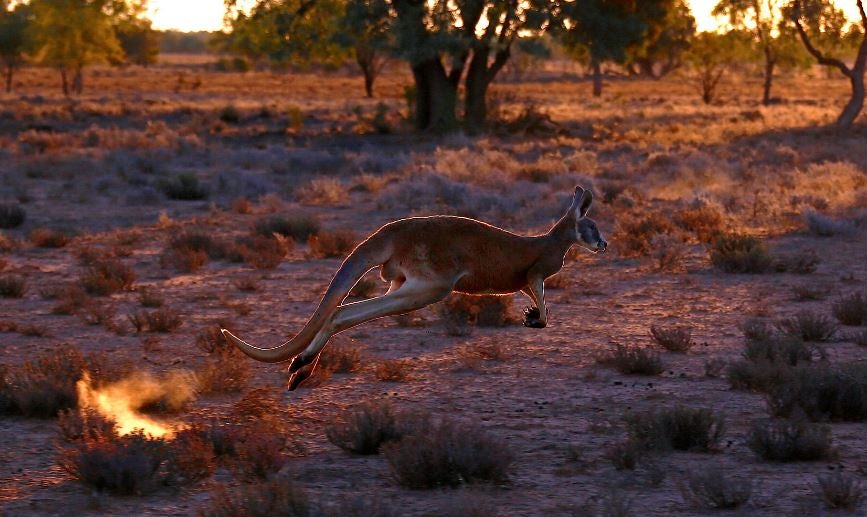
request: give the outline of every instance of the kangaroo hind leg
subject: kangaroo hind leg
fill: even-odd
[[[397,289],[382,296],[339,306],[328,323],[323,326],[311,343],[292,363],[300,365],[294,371],[290,365],[290,391],[312,374],[315,361],[328,341],[333,335],[368,321],[386,316],[401,314],[422,308],[445,298],[452,291],[455,281],[440,282],[408,280]]]

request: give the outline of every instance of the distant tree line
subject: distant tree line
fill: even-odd
[[[87,66],[97,64],[125,65],[129,64],[148,65],[156,62],[159,42],[157,34],[151,27],[151,21],[145,18],[146,0],[31,0],[25,3],[0,0],[0,57],[4,71],[6,92],[12,91],[14,72],[27,62],[55,68],[60,72],[62,89],[65,95],[82,93],[84,86],[83,70]]]
[[[862,0],[855,0],[862,19],[850,22],[830,0],[719,0],[713,14],[728,21],[725,32],[696,34],[696,23],[685,0],[258,0],[250,10],[240,10],[236,0],[225,0],[228,28],[215,39],[216,48],[251,61],[276,66],[341,63],[353,57],[362,72],[366,94],[372,97],[376,78],[387,59],[406,61],[415,83],[410,91],[415,125],[419,130],[446,131],[461,128],[473,133],[482,129],[487,121],[487,89],[514,54],[546,56],[551,41],[586,66],[592,75],[593,95],[602,95],[604,65],[613,63],[628,74],[658,78],[686,65],[705,102],[714,103],[722,77],[733,68],[760,63],[763,77],[762,103],[773,103],[773,80],[777,72],[819,63],[839,70],[852,82],[852,98],[836,123],[844,128],[852,124],[864,103],[865,29],[867,25]]]
[[[31,0],[27,2],[0,1],[0,59],[7,91],[12,89],[14,72],[27,62],[58,69],[64,94],[82,93],[84,67],[96,64],[152,64],[160,51],[200,53],[208,48],[236,56],[239,62],[278,67],[318,65],[336,66],[353,59],[363,76],[365,94],[373,96],[376,79],[388,61],[406,62],[414,83],[406,92],[418,130],[442,132],[461,128],[472,133],[484,130],[488,117],[487,93],[491,84],[508,65],[552,55],[552,47],[586,66],[592,76],[593,96],[602,94],[605,67],[630,75],[657,78],[684,68],[707,104],[715,101],[722,78],[732,69],[758,65],[763,75],[761,101],[772,104],[774,78],[782,71],[819,64],[843,74],[851,83],[851,96],[836,124],[848,128],[861,112],[865,98],[864,76],[867,63],[867,17],[862,0],[850,0],[858,9],[860,19],[848,20],[832,0],[719,0],[713,13],[726,22],[724,31],[696,34],[696,24],[686,0],[256,0],[249,9],[241,9],[236,0],[225,0],[226,29],[220,33],[159,34],[145,17],[146,0]]]

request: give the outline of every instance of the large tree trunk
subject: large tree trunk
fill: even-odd
[[[769,105],[771,102],[771,93],[773,77],[776,60],[772,51],[769,46],[766,46],[764,51],[765,57],[764,82],[763,87],[763,96],[762,101],[763,105]]]
[[[486,96],[489,83],[488,76],[488,65],[489,49],[476,49],[470,62],[465,81],[465,99],[464,122],[466,130],[469,134],[477,134],[483,131],[487,116]]]
[[[863,107],[865,100],[865,87],[864,80],[865,70],[863,62],[860,67],[856,67],[850,77],[851,86],[852,90],[850,98],[837,120],[836,125],[842,128],[848,128],[852,125],[859,115]]]
[[[12,88],[12,84],[13,78],[14,68],[11,64],[6,66],[5,82],[6,92],[11,94]]]
[[[457,84],[449,80],[439,58],[433,58],[412,66],[413,77],[415,81],[416,93],[415,126],[417,130],[439,132],[448,132],[454,130],[458,125],[456,116],[457,94]]]
[[[602,82],[601,63],[597,60],[592,60],[593,78],[593,91],[592,93],[595,98],[601,96],[603,83]]]
[[[375,62],[376,57],[374,51],[359,45],[356,48],[356,60],[363,74],[364,80],[364,85],[366,97],[371,98],[373,97],[373,88],[378,70],[376,69]]]

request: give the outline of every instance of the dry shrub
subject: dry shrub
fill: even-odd
[[[447,322],[490,327],[499,327],[514,324],[517,320],[513,314],[513,300],[511,296],[484,295],[480,296],[457,294],[449,297],[437,307],[439,315]]]
[[[823,284],[812,285],[808,284],[803,284],[799,285],[791,286],[795,301],[817,301],[824,300],[828,295],[830,290],[827,285]]]
[[[677,450],[703,452],[711,452],[716,450],[725,432],[725,419],[719,414],[709,409],[679,406],[674,408],[627,415],[626,422],[630,438],[650,450]]]
[[[510,355],[502,344],[497,341],[486,341],[488,342],[474,343],[460,347],[457,352],[459,362],[466,368],[474,370],[480,369],[482,362],[489,361],[505,361],[509,359]]]
[[[245,480],[264,480],[277,473],[289,459],[284,451],[286,444],[286,439],[280,434],[282,430],[270,419],[262,419],[245,426],[239,430],[234,446],[234,459],[228,467],[239,477]]]
[[[655,343],[665,349],[671,352],[682,353],[687,353],[694,344],[691,338],[691,329],[684,327],[664,327],[653,325],[650,328],[650,334]]]
[[[815,345],[808,344],[798,337],[785,335],[779,336],[775,335],[766,339],[760,340],[749,340],[745,345],[743,354],[746,359],[756,363],[767,363],[782,364],[793,366],[804,363],[808,363],[816,359],[824,359],[825,355],[823,350]]]
[[[698,507],[719,510],[733,509],[741,507],[748,502],[752,494],[752,481],[748,479],[734,479],[726,475],[718,468],[710,468],[705,470],[691,472],[682,489],[686,501]]]
[[[137,431],[130,434],[107,441],[82,441],[61,449],[59,463],[72,477],[98,491],[104,491],[119,495],[140,495],[154,491],[162,485],[160,469],[167,457],[166,444],[164,440],[146,436],[143,432]]]
[[[115,307],[108,304],[104,304],[96,302],[92,302],[84,305],[79,313],[80,318],[86,325],[103,325],[110,330],[115,330],[114,318],[116,311]]]
[[[336,179],[324,177],[322,178],[316,178],[298,188],[293,195],[300,203],[312,205],[327,205],[340,203],[348,199],[348,189],[342,182]]]
[[[143,287],[138,289],[138,299],[141,306],[147,308],[159,308],[163,306],[165,302],[164,298],[150,289],[144,288]]]
[[[385,359],[378,363],[376,367],[375,374],[376,379],[380,381],[391,382],[402,382],[406,381],[410,378],[411,364],[409,361],[400,359]]]
[[[186,429],[178,432],[168,445],[166,468],[164,483],[173,486],[187,485],[210,477],[216,469],[214,448],[211,442],[194,429]]]
[[[837,333],[837,325],[828,317],[823,314],[814,311],[804,310],[797,313],[793,316],[779,320],[777,326],[779,330],[791,336],[808,341],[824,342],[833,339]]]
[[[361,348],[357,345],[350,342],[336,342],[327,346],[322,352],[319,358],[318,368],[322,368],[334,373],[350,373],[358,371],[362,367]]]
[[[286,256],[294,248],[294,241],[286,238],[276,235],[271,237],[254,236],[250,238],[243,239],[238,246],[238,252],[243,261],[247,264],[258,269],[272,269],[278,266]]]
[[[789,364],[763,361],[752,361],[744,360],[730,363],[727,369],[727,376],[730,384],[733,389],[745,390],[757,392],[768,392],[776,386],[783,384],[793,375],[793,369]]]
[[[202,184],[194,172],[185,172],[176,174],[172,177],[161,180],[158,185],[161,191],[165,194],[167,198],[175,200],[185,200],[190,201],[207,199],[209,192],[208,186]]]
[[[848,296],[845,296],[836,301],[832,306],[832,313],[837,320],[843,325],[852,326],[867,325],[867,296],[863,293],[853,293]]]
[[[313,516],[312,507],[305,492],[292,481],[284,478],[251,484],[243,485],[231,491],[224,485],[218,484],[211,493],[209,503],[197,512],[202,517],[268,517],[279,516],[304,517]]]
[[[254,292],[258,291],[260,287],[258,282],[258,278],[254,276],[245,276],[238,279],[233,280],[233,285],[239,290],[245,292]]]
[[[864,491],[862,482],[854,475],[839,471],[831,473],[817,475],[817,479],[819,487],[819,494],[826,507],[833,510],[841,509],[850,512],[855,512],[860,506],[864,499]]]
[[[178,329],[183,323],[183,318],[171,309],[163,307],[150,311],[139,311],[129,314],[128,318],[137,332],[166,333],[171,333]]]
[[[58,427],[60,437],[67,442],[90,441],[105,441],[117,438],[118,434],[115,422],[107,419],[94,410],[79,409],[60,410],[58,414]]]
[[[254,232],[263,237],[271,237],[276,234],[291,238],[297,242],[306,242],[311,236],[319,233],[321,229],[321,224],[317,217],[298,213],[293,213],[285,216],[271,216],[257,220],[254,225]]]
[[[827,426],[800,421],[788,421],[761,420],[753,423],[747,439],[747,444],[751,450],[763,459],[776,462],[813,461],[828,459],[831,455],[831,435],[830,430]]]
[[[502,441],[473,424],[454,421],[448,418],[433,419],[423,415],[415,417],[415,422],[407,422],[408,433],[398,442],[386,445],[384,451],[394,477],[401,485],[411,488],[434,488],[444,486],[453,486],[480,481],[505,482],[508,478],[508,470],[514,459],[509,448]]]
[[[867,330],[854,333],[847,338],[852,341],[857,345],[863,347],[867,346]]]
[[[88,296],[82,287],[78,284],[70,284],[45,293],[44,291],[43,296],[47,296],[55,299],[56,303],[52,308],[52,313],[57,314],[69,315],[77,313],[79,310],[89,303]]]
[[[252,213],[252,204],[248,198],[244,197],[239,197],[234,200],[231,205],[231,211],[235,213],[244,215]]]
[[[606,354],[602,354],[597,357],[597,362],[606,366],[612,367],[622,374],[635,375],[657,375],[663,371],[664,367],[659,353],[649,348],[634,346],[617,345],[614,350]]]
[[[135,274],[132,268],[117,259],[107,257],[94,259],[87,267],[84,273],[80,276],[79,283],[86,292],[93,295],[104,296],[124,290],[131,289],[135,280]]]
[[[311,235],[306,242],[310,247],[311,256],[318,258],[322,258],[341,257],[346,255],[354,249],[359,239],[356,233],[350,230],[336,230],[332,231],[321,231],[315,235]]]
[[[821,261],[818,255],[814,251],[810,250],[809,251],[790,254],[777,257],[774,263],[774,269],[778,272],[786,272],[804,275],[814,273]]]
[[[396,415],[393,406],[387,401],[382,402],[367,402],[357,405],[344,413],[340,418],[341,422],[330,426],[326,429],[326,436],[330,442],[344,450],[355,454],[366,455],[378,454],[383,444],[400,439],[402,434],[399,428]]]
[[[861,422],[867,419],[867,363],[851,363],[836,367],[799,368],[770,390],[768,396],[769,410],[773,416],[787,417],[793,415],[804,415],[815,422],[824,420]]]
[[[679,227],[694,234],[699,242],[706,243],[713,241],[723,230],[724,219],[721,212],[712,206],[704,205],[698,207],[683,209],[676,211],[673,218],[675,224]]]
[[[759,274],[771,271],[774,265],[774,261],[763,242],[756,237],[740,234],[725,234],[717,237],[713,242],[710,249],[710,258],[713,265],[727,273],[738,273]]]
[[[607,448],[605,452],[605,456],[618,471],[627,470],[634,470],[646,452],[644,445],[632,439],[616,443]]]
[[[29,239],[35,246],[45,248],[63,248],[70,242],[71,238],[68,234],[62,231],[46,228],[38,228],[31,231]]]
[[[23,277],[15,275],[4,275],[0,277],[0,296],[7,298],[22,298],[25,294],[27,289],[26,286],[26,281]]]
[[[625,256],[648,256],[653,250],[652,238],[660,234],[670,234],[674,232],[674,227],[668,218],[659,212],[646,215],[632,216],[626,215],[618,220],[617,238],[616,240],[619,244],[618,250]]]
[[[212,238],[208,233],[201,231],[188,230],[170,237],[169,241],[160,258],[161,263],[164,267],[169,266],[183,272],[194,272],[206,264],[209,259],[219,260],[226,257],[228,253],[226,245]]]
[[[196,373],[199,390],[204,393],[227,393],[240,392],[246,387],[251,371],[249,362],[237,348],[226,340],[222,334],[219,326],[206,328],[196,336],[196,346],[209,356]]]
[[[54,418],[60,410],[76,407],[78,399],[76,385],[84,370],[88,368],[88,362],[77,347],[63,345],[36,355],[34,359],[6,372],[0,396],[8,402],[7,411],[28,417],[45,418]]]
[[[652,249],[649,255],[656,261],[656,265],[659,270],[676,270],[680,268],[683,259],[686,253],[687,248],[679,237],[668,234],[656,234],[651,239],[651,245]]]
[[[0,203],[0,229],[11,229],[22,225],[26,219],[26,212],[19,204]]]

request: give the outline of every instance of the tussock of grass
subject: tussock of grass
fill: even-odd
[[[773,269],[774,261],[763,242],[756,237],[740,234],[725,234],[717,237],[713,242],[710,249],[710,255],[711,263],[716,267],[727,273],[741,273],[756,274],[767,273]]]
[[[358,405],[345,412],[341,418],[342,422],[329,426],[326,430],[326,434],[330,442],[344,450],[357,454],[365,455],[378,454],[382,446],[386,443],[400,439],[402,434],[399,428],[394,409],[389,402],[367,402]]]
[[[627,427],[631,439],[650,450],[686,450],[700,452],[710,452],[717,449],[720,441],[725,432],[725,420],[721,415],[709,409],[679,406],[675,408],[628,415],[626,419]]]
[[[809,461],[815,461],[829,458],[831,454],[831,437],[830,430],[827,426],[800,421],[788,421],[763,420],[754,422],[747,439],[747,444],[751,450],[763,459],[776,462]]]
[[[656,344],[669,351],[679,353],[687,353],[693,345],[691,337],[691,329],[683,327],[664,327],[652,325],[650,329],[650,334]]]
[[[614,351],[601,355],[597,357],[597,362],[606,366],[612,367],[621,373],[631,375],[657,375],[663,371],[664,367],[659,353],[649,348],[634,346],[617,345]]]

